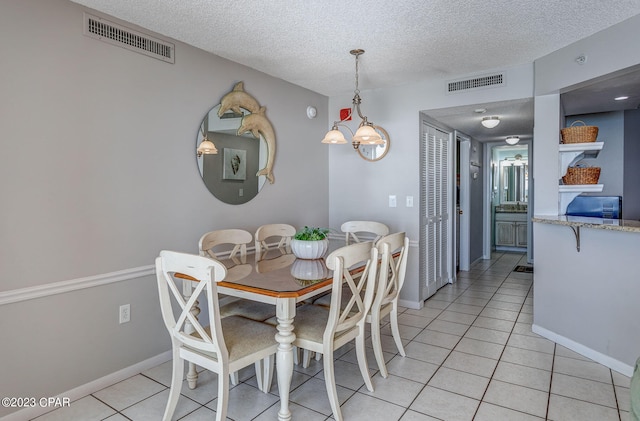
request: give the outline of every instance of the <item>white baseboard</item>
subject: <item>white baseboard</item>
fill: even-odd
[[[419,310],[423,307],[424,303],[425,302],[418,302],[406,300],[398,299],[398,305],[402,307]]]
[[[140,373],[168,361],[172,359],[172,352],[170,350],[163,353],[108,375],[85,384],[63,393],[59,394],[56,398],[69,398],[72,406],[75,401]],[[26,408],[12,413],[0,418],[0,421],[23,421],[26,419],[32,419],[52,410],[51,408],[46,407],[42,408],[37,406],[36,407]]]
[[[486,259],[484,256],[480,256],[482,257],[479,257],[473,261],[470,265],[470,267],[483,260],[487,260]]]
[[[634,367],[617,360],[607,355],[601,353],[565,337],[548,330],[537,325],[533,324],[532,327],[532,331],[579,354],[622,374],[630,378],[633,374]]]

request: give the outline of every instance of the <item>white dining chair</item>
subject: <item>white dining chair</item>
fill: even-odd
[[[375,294],[371,308],[365,319],[371,326],[371,338],[375,356],[381,374],[384,378],[388,377],[382,349],[380,328],[382,319],[388,315],[392,334],[397,348],[402,357],[406,356],[400,336],[398,322],[398,304],[399,294],[404,282],[407,262],[409,239],[403,231],[382,237],[376,245],[378,252],[381,257],[378,272],[378,280]]]
[[[383,236],[389,234],[389,229],[385,224],[374,221],[347,221],[341,225],[341,231],[345,233],[345,241],[347,245],[352,242],[371,241],[376,242]],[[371,237],[373,233],[374,238],[364,238],[365,235]]]
[[[226,275],[226,268],[219,262],[213,259],[201,256],[163,250],[155,261],[158,288],[162,317],[171,337],[173,362],[172,377],[168,401],[162,420],[170,421],[179,399],[183,380],[184,362],[189,361],[218,374],[218,398],[216,412],[216,421],[225,421],[229,397],[229,374],[255,363],[259,389],[266,393],[272,374],[267,371],[271,369],[277,347],[275,339],[276,329],[272,326],[239,317],[220,318],[217,285]],[[191,296],[188,300],[184,298],[176,281],[175,274],[182,274],[197,280],[196,285]],[[195,301],[200,297],[207,303],[208,317],[208,325],[203,325],[192,311]]]
[[[256,258],[259,258],[263,252],[274,248],[278,248],[282,249],[290,245],[291,238],[296,234],[296,228],[288,224],[276,223],[278,224],[268,224],[260,226],[255,233],[255,246]],[[273,242],[269,244],[268,239]],[[278,241],[276,243],[272,241]]]
[[[201,236],[199,243],[199,247],[200,255],[220,259],[224,257],[246,259],[247,249],[247,245],[254,240],[250,232],[240,229],[223,229],[208,232]]]
[[[232,263],[239,264],[246,264],[247,244],[253,243],[253,237],[251,233],[245,230],[239,229],[223,229],[206,233],[199,239],[199,247],[200,255],[207,256],[218,259],[226,258],[230,258]],[[233,316],[241,316],[258,321],[263,321],[275,316],[275,308],[272,304],[261,303],[250,300],[241,299],[233,297],[225,297],[222,301],[224,305],[220,309],[220,313],[222,317]]]
[[[371,241],[374,245],[383,236],[389,234],[389,229],[385,224],[374,221],[347,221],[341,225],[341,231],[345,233],[345,241],[346,245],[353,243],[358,243],[364,241]],[[314,299],[313,303],[319,305],[329,306],[331,299],[330,294],[326,294],[315,299]],[[303,359],[303,365],[308,365],[309,357],[309,353],[305,352]],[[366,235],[368,239],[364,239]],[[315,357],[320,358],[320,356]]]
[[[372,303],[377,270],[378,251],[371,242],[363,242],[343,247],[331,253],[326,259],[327,267],[333,270],[332,290],[330,307],[308,304],[298,307],[295,318],[295,330],[296,338],[292,345],[323,355],[324,376],[328,396],[335,420],[342,421],[342,417],[336,389],[333,354],[335,350],[355,339],[357,360],[365,385],[369,391],[374,391],[367,365],[365,346],[365,318]],[[344,282],[352,293],[347,296],[342,294]],[[355,278],[351,272],[355,267],[361,276]]]

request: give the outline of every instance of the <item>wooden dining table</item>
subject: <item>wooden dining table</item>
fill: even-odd
[[[294,323],[297,305],[303,301],[310,299],[331,290],[333,272],[326,267],[324,258],[311,260],[297,259],[288,248],[265,250],[258,256],[249,252],[245,258],[219,259],[227,268],[227,277],[216,285],[220,294],[274,305],[277,323],[275,339],[278,343],[276,358],[276,373],[281,406],[278,415],[280,421],[290,421],[292,417],[289,407],[289,397],[294,363],[292,342],[296,339]],[[344,239],[331,239],[325,257],[332,251],[345,245]],[[193,367],[187,377],[190,387],[195,387],[197,373]],[[187,287],[183,291],[186,297],[190,292],[190,282],[185,282]],[[353,268],[354,273],[363,269]],[[200,309],[194,309],[198,314]]]

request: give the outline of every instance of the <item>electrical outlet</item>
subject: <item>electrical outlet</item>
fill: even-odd
[[[124,304],[126,305],[121,305],[119,308],[119,323],[121,324],[126,323],[130,321],[130,304]]]

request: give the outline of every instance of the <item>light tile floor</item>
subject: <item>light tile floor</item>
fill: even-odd
[[[629,421],[629,378],[607,368],[533,333],[532,275],[511,271],[517,264],[526,265],[526,258],[521,254],[495,253],[493,260],[476,263],[469,272],[459,272],[457,284],[443,286],[420,310],[404,309],[399,318],[407,356],[402,358],[395,348],[389,326],[384,327],[383,343],[389,374],[387,379],[380,377],[371,348],[367,356],[376,392],[369,392],[364,385],[357,366],[354,347],[337,351],[335,367],[341,408],[345,420],[424,421],[434,420],[517,421],[551,420],[556,421]],[[171,369],[168,362],[78,400],[69,407],[59,409],[38,417],[37,421],[142,420],[160,420],[167,400]],[[333,420],[325,389],[322,362],[313,360],[308,369],[296,366],[292,383],[291,408],[294,420]],[[276,420],[279,407],[276,381],[268,395],[258,391],[252,366],[240,372],[240,384],[231,387],[228,420]],[[196,390],[190,390],[184,385],[174,419],[186,421],[214,420],[217,391],[215,374],[203,370]]]

